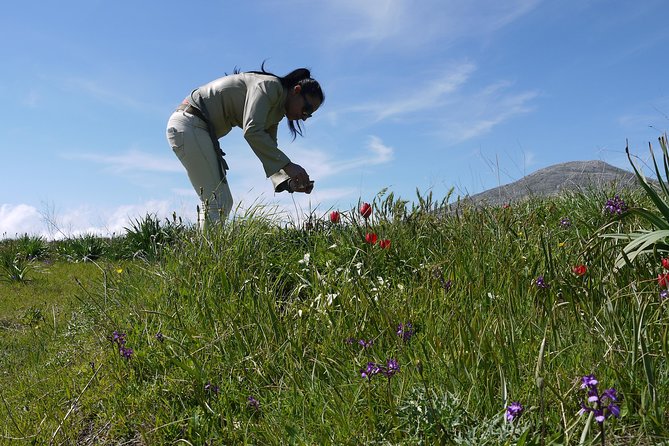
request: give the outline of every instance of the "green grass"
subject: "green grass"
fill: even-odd
[[[46,261],[31,260],[24,280],[9,279],[0,282],[1,438],[40,444],[256,444],[602,444],[598,423],[577,414],[584,396],[580,378],[595,373],[602,389],[615,386],[621,397],[621,416],[605,420],[606,444],[658,444],[669,441],[667,426],[669,385],[668,300],[661,300],[655,278],[662,269],[657,255],[639,256],[632,266],[613,271],[613,262],[621,247],[596,235],[601,226],[625,233],[639,228],[637,219],[616,222],[602,211],[605,201],[619,191],[593,191],[545,200],[534,200],[507,208],[461,209],[454,213],[430,212],[444,203],[422,196],[410,211],[391,194],[378,196],[369,222],[353,211],[344,212],[340,224],[314,220],[308,229],[276,226],[260,215],[239,219],[202,235],[174,220],[161,227],[152,218],[135,222],[128,237],[100,242],[94,264],[84,255],[61,255],[56,248]],[[360,375],[370,361],[384,365],[396,359],[400,371],[388,379],[380,374],[367,379]],[[513,401],[521,402],[526,411],[512,423],[504,421],[505,408]],[[112,339],[114,331],[125,334],[123,347],[134,350],[131,359],[125,359]],[[367,231],[392,242],[388,250],[364,242]],[[398,325],[411,322],[416,332],[407,343],[396,333]],[[629,204],[649,204],[638,192],[627,191],[621,195]],[[578,278],[571,268],[585,263],[588,273]],[[22,258],[14,242],[0,247]],[[548,288],[536,287],[537,277],[543,276]],[[357,343],[360,339],[374,342],[366,349]],[[559,223],[564,216],[572,222],[567,228]]]

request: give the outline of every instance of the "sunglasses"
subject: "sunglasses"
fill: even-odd
[[[314,111],[314,106],[308,100],[305,94],[301,92],[302,98],[303,96],[304,105],[302,109],[302,118],[304,119],[311,118]]]

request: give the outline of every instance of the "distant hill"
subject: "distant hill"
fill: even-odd
[[[542,197],[555,195],[567,190],[586,190],[590,188],[599,188],[612,185],[620,187],[634,187],[638,184],[636,177],[633,172],[618,168],[599,160],[591,161],[575,161],[557,164],[541,169],[512,183],[504,185],[461,199],[461,203],[471,201],[474,205],[497,206],[532,197]]]

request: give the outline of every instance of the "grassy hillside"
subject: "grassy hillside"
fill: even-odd
[[[257,213],[201,235],[175,220],[161,224],[150,217],[135,223],[125,236],[111,240],[87,238],[49,244],[29,237],[3,242],[0,290],[0,437],[7,441],[64,444],[483,444],[656,444],[669,439],[668,303],[656,278],[663,270],[660,254],[640,256],[630,265],[614,270],[614,259],[622,248],[599,233],[626,233],[643,226],[639,220],[621,217],[605,203],[618,192],[627,206],[649,206],[648,200],[638,192],[608,190],[565,194],[560,197],[480,210],[464,209],[446,213],[428,195],[410,209],[392,195],[379,194],[367,220],[356,210],[344,211],[336,224],[327,216],[298,227],[279,227]]]

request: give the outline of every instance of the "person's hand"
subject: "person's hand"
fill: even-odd
[[[292,192],[300,192],[308,194],[310,194],[313,189],[314,185],[314,181],[313,180],[309,181],[306,185],[302,185],[296,186],[294,180],[290,178],[289,183],[289,190]]]
[[[297,164],[291,162],[286,165],[283,169],[287,175],[291,178],[290,183],[291,188],[296,192],[310,192],[313,187],[313,182],[310,183],[309,175],[304,168]]]

